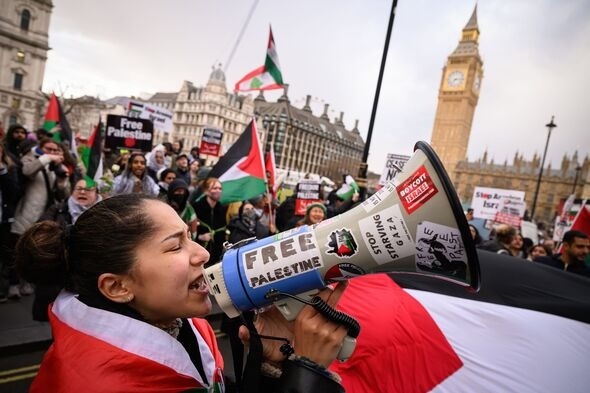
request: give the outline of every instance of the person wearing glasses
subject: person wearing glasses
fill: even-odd
[[[98,202],[103,199],[97,191],[96,185],[89,185],[85,179],[81,179],[76,182],[70,197],[64,201],[53,204],[41,217],[38,221],[43,221],[47,220],[56,222],[64,230],[67,225],[74,224],[82,213]],[[32,311],[33,319],[39,321],[48,321],[48,305],[53,302],[59,293],[61,287],[46,283],[38,283],[35,290],[35,294]]]
[[[42,138],[37,146],[31,149],[23,155],[21,160],[22,168],[22,173],[26,179],[23,189],[23,195],[19,201],[15,210],[14,221],[11,226],[10,246],[13,250],[19,237],[31,226],[38,221],[41,216],[56,200],[55,195],[70,195],[69,172],[63,164],[64,158],[57,143],[50,138]],[[29,295],[33,293],[32,287],[28,283],[20,281],[20,285],[13,284],[9,285],[8,298],[17,299],[22,295]]]

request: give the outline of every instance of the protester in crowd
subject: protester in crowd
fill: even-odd
[[[201,178],[199,177],[199,173],[201,166],[200,162],[197,158],[197,160],[193,160],[190,162],[189,169],[189,178],[190,176],[189,190],[192,192],[199,187],[200,181],[201,183]]]
[[[276,233],[277,231],[275,224],[274,212],[272,211],[272,207],[268,198],[267,194],[261,194],[249,200],[250,204],[252,205],[258,221],[260,224],[267,228],[268,232],[272,234]]]
[[[216,178],[209,177],[203,183],[203,197],[193,204],[196,213],[199,220],[199,224],[197,230],[197,241],[202,246],[210,253],[210,259],[208,264],[214,264],[220,261],[223,250],[223,244],[226,240],[226,213],[227,207],[223,205],[219,202],[222,194],[222,186],[220,181]]]
[[[20,143],[26,139],[27,135],[27,131],[22,125],[18,124],[14,124],[9,127],[7,132],[2,142],[6,153],[9,155],[13,162],[20,163],[20,158],[27,152],[22,152],[19,147]]]
[[[121,174],[114,178],[113,185],[111,191],[111,195],[115,195],[133,193],[144,193],[147,195],[156,197],[159,192],[159,188],[155,181],[147,174],[145,156],[141,153],[134,153],[130,155],[128,165]]]
[[[307,206],[305,215],[303,219],[298,222],[298,226],[305,225],[313,225],[318,223],[324,220],[327,216],[327,210],[325,205],[321,202],[317,202],[311,204]]]
[[[13,161],[11,157],[5,149],[3,144],[0,144],[0,303],[5,303],[8,299],[8,291],[11,272],[12,272],[12,284],[18,285],[18,278],[12,266],[12,258],[11,245],[9,241],[11,234],[10,235],[11,224],[14,220],[14,214],[18,201],[22,194],[21,184],[19,180],[19,169],[18,164]]]
[[[19,201],[15,211],[14,220],[11,226],[11,235],[9,241],[9,247],[13,250],[18,239],[30,226],[34,224],[49,207],[56,202],[55,195],[69,195],[70,191],[67,168],[63,165],[64,158],[56,142],[48,138],[43,138],[36,147],[24,154],[22,158],[22,173],[27,179],[23,189],[24,194]],[[14,275],[9,290],[8,297],[18,299],[22,295],[29,295],[33,293],[33,289],[27,282],[14,283]]]
[[[200,154],[199,147],[195,146],[191,148],[191,149],[188,157],[191,164],[196,161],[200,163]]]
[[[188,203],[187,203],[189,195],[188,185],[181,179],[175,179],[170,184],[168,188],[167,198],[167,202],[179,215],[185,224],[187,224],[191,234],[191,239],[195,239],[197,230],[197,216],[192,206]]]
[[[295,196],[289,196],[280,204],[276,210],[276,224],[278,232],[282,232],[296,227],[298,223],[302,217],[295,215],[296,200]]]
[[[537,257],[534,261],[542,264],[568,272],[585,276],[590,278],[590,268],[584,263],[590,251],[590,241],[587,235],[583,232],[575,230],[566,231],[562,240],[561,253],[543,257]]]
[[[61,284],[64,288],[50,309],[49,315],[55,341],[47,353],[31,388],[32,393],[49,391],[70,392],[87,391],[89,386],[100,386],[100,391],[221,391],[223,362],[212,329],[204,318],[212,309],[208,288],[203,277],[203,268],[209,253],[191,240],[186,227],[175,211],[164,203],[140,194],[127,194],[109,198],[95,205],[64,231],[55,223],[47,221],[37,224],[24,234],[17,248],[17,262],[22,274],[31,281]],[[293,337],[294,355],[285,361],[283,355],[264,359],[283,368],[278,389],[272,390],[261,387],[257,391],[300,392],[343,392],[325,368],[335,359],[347,330],[327,320],[313,308],[305,306],[293,325],[267,317],[271,311],[259,315],[256,323],[260,334]],[[333,291],[323,291],[319,296],[334,306],[342,294],[344,286],[340,285]],[[303,357],[311,362],[307,367]]]
[[[271,233],[267,227],[261,223],[253,205],[248,200],[241,203],[238,209],[238,214],[231,219],[227,227],[228,233],[228,241],[233,244],[235,244],[244,239],[252,238],[261,239],[269,236]]]
[[[537,257],[543,257],[548,255],[547,251],[544,245],[542,244],[537,244],[535,245],[534,245],[529,249],[528,254],[526,259],[530,261],[535,261]]]
[[[158,173],[159,183],[158,181],[159,190],[158,199],[166,202],[168,197],[168,189],[170,184],[176,179],[176,175],[175,171],[169,168],[166,168],[159,171]]]
[[[176,156],[176,172],[177,178],[184,180],[187,185],[191,183],[191,178],[189,170],[189,163],[188,156],[183,153]]]
[[[326,207],[326,218],[330,218],[343,213],[351,209],[354,205],[358,201],[360,197],[359,193],[354,192],[350,198],[343,199],[336,193],[331,193],[328,198],[328,204]]]
[[[549,238],[542,240],[542,243],[545,247],[548,253],[548,255],[552,255],[556,252],[555,247],[555,243],[553,239]]]
[[[172,169],[175,169],[175,160],[176,156],[173,152],[173,148],[171,143],[169,142],[163,142],[162,144],[165,148],[165,160],[166,166]]]
[[[482,239],[478,229],[473,225],[469,223],[469,227],[470,233],[476,247],[480,245],[482,243]]]
[[[172,144],[172,152],[177,156],[181,154],[183,149],[183,142],[182,140],[180,141],[174,141]]]
[[[517,232],[515,228],[507,224],[501,224],[496,228],[494,229],[493,233],[494,238],[484,242],[480,246],[481,249],[497,253],[502,254],[512,255],[510,248],[510,245]]]
[[[52,138],[50,132],[46,130],[47,129],[41,127],[36,130],[35,129],[35,134],[38,141],[46,137]]]
[[[102,199],[97,190],[95,185],[88,185],[85,179],[81,179],[76,182],[70,197],[65,201],[52,205],[41,217],[39,221],[49,220],[58,224],[62,230],[68,225],[75,223],[82,213],[98,202]],[[36,285],[32,311],[33,319],[39,321],[48,321],[48,307],[50,303],[54,301],[62,288],[58,285],[44,283],[40,283]]]
[[[513,238],[509,245],[510,252],[512,256],[518,257],[521,258],[526,259],[527,255],[525,250],[524,247],[524,241],[523,236],[519,233],[517,232]]]
[[[160,181],[157,174],[161,170],[167,168],[165,161],[165,147],[161,144],[159,144],[153,148],[151,152],[146,155],[147,167],[147,174],[156,182]]]
[[[62,142],[58,144],[58,148],[63,156],[64,158],[63,164],[67,170],[68,174],[69,174],[68,179],[70,182],[70,190],[74,187],[76,180],[82,177],[85,169],[81,160],[80,161],[75,158],[71,151],[68,143]],[[63,201],[70,195],[59,195],[55,198],[59,201]]]
[[[57,222],[62,228],[69,224],[74,224],[80,215],[89,208],[102,199],[97,190],[96,185],[88,185],[85,179],[81,178],[76,182],[70,197],[65,200],[66,201],[56,203],[49,207],[40,218],[39,221],[50,220]]]
[[[469,207],[465,213],[466,218],[468,222],[472,221],[474,218],[474,209]]]

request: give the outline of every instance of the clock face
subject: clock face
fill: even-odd
[[[457,87],[463,84],[464,80],[464,75],[462,71],[456,70],[451,72],[448,76],[447,81],[448,86],[453,87]]]

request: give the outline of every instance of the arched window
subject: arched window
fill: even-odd
[[[24,9],[21,14],[21,17],[20,26],[22,30],[29,30],[31,15],[30,11],[26,9]]]

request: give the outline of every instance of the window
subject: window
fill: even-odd
[[[15,73],[14,76],[13,88],[16,90],[22,90],[23,74],[17,73]]]
[[[29,10],[25,9],[24,9],[21,14],[21,18],[20,25],[21,29],[24,30],[28,31],[29,30],[31,15]]]

